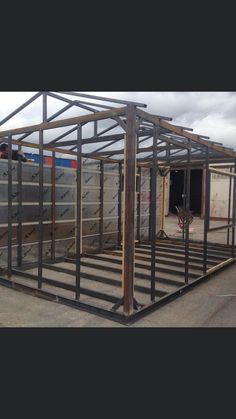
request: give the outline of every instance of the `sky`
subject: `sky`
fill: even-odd
[[[236,92],[81,92],[95,95],[139,102],[147,104],[146,111],[153,114],[165,116],[173,118],[172,123],[195,129],[193,133],[209,136],[211,140],[222,142],[226,146],[236,149]],[[0,92],[0,119],[6,116],[37,92]],[[0,130],[29,125],[40,122],[38,118],[40,114],[41,106],[41,99],[39,99],[25,111],[24,111],[2,126],[1,125]],[[62,104],[58,101],[51,99],[49,106],[51,115],[52,114],[67,104]],[[77,109],[73,109],[67,113],[64,117],[71,117],[76,115]],[[82,111],[83,115],[88,111]],[[60,115],[59,119],[63,118]]]

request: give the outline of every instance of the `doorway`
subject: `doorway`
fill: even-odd
[[[184,170],[172,170],[170,174],[170,190],[169,211],[175,215],[177,212],[176,207],[183,207],[184,182]],[[190,209],[196,217],[201,215],[202,188],[202,176],[203,170],[198,169],[191,170],[190,195]]]

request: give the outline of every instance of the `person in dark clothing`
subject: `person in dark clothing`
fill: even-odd
[[[19,150],[12,150],[12,160],[16,160],[17,162],[21,157],[21,159],[23,162],[27,162],[27,160],[25,156],[23,151]],[[0,159],[8,159],[8,153],[9,151],[8,144],[4,143],[1,143],[0,146]]]

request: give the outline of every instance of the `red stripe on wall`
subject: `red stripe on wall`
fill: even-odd
[[[71,168],[75,168],[76,170],[77,166],[77,161],[75,160],[71,160]]]
[[[52,166],[52,157],[45,157],[45,164],[48,165]]]

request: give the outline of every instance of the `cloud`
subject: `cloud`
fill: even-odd
[[[193,128],[195,133],[209,136],[212,140],[221,142],[226,146],[236,148],[236,92],[83,92],[85,93],[118,99],[134,101],[148,104],[147,111],[154,114],[171,117],[173,118],[173,123]],[[0,120],[7,115],[37,92],[0,92]],[[42,103],[42,99],[40,98],[26,110],[4,125],[2,129],[19,126],[30,125],[34,123],[40,122],[40,115]],[[56,99],[50,99],[50,114],[55,112],[66,104],[62,105]],[[78,115],[78,109],[68,110],[64,117],[70,117]],[[84,130],[85,135],[92,135],[92,127],[88,125]],[[106,127],[107,122],[100,121],[99,124],[99,129]],[[83,114],[88,112],[86,110],[79,112]],[[49,133],[48,138],[53,133]],[[63,118],[60,115],[59,119]]]

